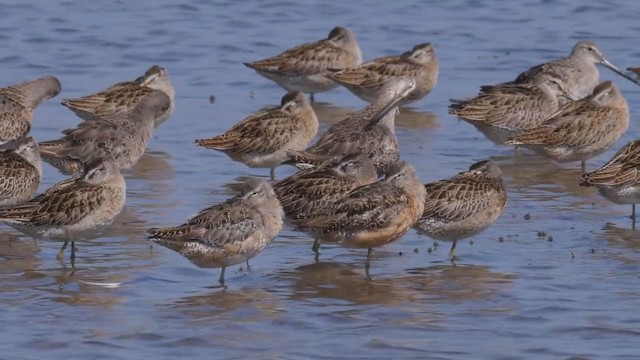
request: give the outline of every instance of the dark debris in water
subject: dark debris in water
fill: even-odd
[[[524,220],[529,220],[531,219],[531,215],[528,213],[523,216]]]
[[[551,236],[550,235],[547,239],[548,242],[553,242],[554,240],[555,239]]]
[[[216,100],[216,99],[215,95],[211,95],[210,94],[209,101],[211,104],[215,104]]]
[[[502,243],[505,241],[504,237],[502,236],[501,235],[498,239],[499,242]]]
[[[538,231],[537,234],[538,237],[543,238],[547,236],[547,233],[544,231]]]

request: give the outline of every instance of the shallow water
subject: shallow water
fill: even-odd
[[[579,164],[558,165],[525,151],[516,159],[510,148],[495,146],[470,125],[447,115],[448,98],[472,96],[480,85],[507,80],[533,64],[566,55],[578,39],[594,39],[611,61],[621,67],[640,65],[640,52],[636,47],[640,9],[634,0],[587,4],[553,0],[510,2],[457,0],[441,3],[369,1],[362,8],[345,1],[304,2],[284,1],[193,1],[183,5],[172,1],[85,2],[73,1],[5,1],[0,4],[0,70],[2,86],[51,73],[60,78],[64,92],[38,109],[32,133],[40,140],[52,139],[79,120],[58,101],[80,96],[139,75],[154,62],[167,67],[177,90],[175,115],[158,129],[147,153],[128,175],[128,207],[103,237],[80,243],[75,270],[54,260],[60,242],[32,240],[4,226],[0,243],[0,294],[1,317],[0,358],[163,358],[188,357],[239,358],[552,358],[635,358],[640,352],[639,278],[640,272],[640,233],[630,230],[629,207],[610,204],[593,190],[578,187]],[[396,126],[403,158],[413,162],[425,182],[454,175],[479,159],[492,158],[502,166],[509,191],[508,207],[496,225],[474,239],[458,244],[456,265],[447,262],[448,242],[428,252],[434,242],[411,231],[400,241],[375,251],[370,282],[363,277],[365,251],[325,247],[318,263],[314,262],[310,238],[287,229],[260,255],[251,261],[250,271],[237,266],[227,270],[227,289],[217,287],[218,270],[200,269],[165,248],[148,246],[143,231],[152,226],[177,224],[204,207],[229,197],[234,184],[249,176],[268,176],[268,169],[250,169],[215,152],[193,146],[194,138],[217,134],[261,107],[279,103],[283,91],[240,64],[277,53],[299,42],[323,38],[334,25],[346,25],[356,32],[366,59],[407,50],[417,43],[433,42],[440,61],[440,80],[434,92],[399,115]],[[343,89],[317,95],[315,107],[324,128],[365,104]],[[630,103],[632,124],[616,148],[640,135],[638,119],[640,88],[604,69],[603,79],[614,79]],[[46,166],[42,190],[63,178],[53,168]],[[588,162],[589,170],[601,165],[616,149]],[[278,168],[278,179],[294,172],[290,168]]]

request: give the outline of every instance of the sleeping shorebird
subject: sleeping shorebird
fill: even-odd
[[[597,65],[600,64],[608,68],[623,77],[639,85],[638,80],[634,79],[622,71],[606,59],[595,43],[591,41],[580,41],[573,48],[570,55],[564,58],[551,61],[535,66],[522,73],[516,78],[515,83],[521,83],[532,82],[537,77],[544,74],[550,74],[560,78],[567,87],[567,91],[579,98],[583,98],[590,95],[595,87],[600,83]]]
[[[594,90],[592,95],[581,100],[570,103],[552,116],[540,126],[525,132],[507,141],[506,144],[513,145],[523,145],[531,148],[559,162],[581,161],[581,166],[584,173],[586,160],[600,154],[608,149],[626,132],[629,122],[629,114],[627,102],[613,82],[607,81],[598,85]]]
[[[497,220],[505,208],[507,196],[501,176],[502,172],[498,165],[492,161],[481,161],[472,165],[468,170],[450,178],[426,184],[426,199],[423,213],[416,226],[418,232],[437,240],[453,241],[449,254],[452,260],[454,258],[457,241],[477,235],[486,229]]]
[[[355,153],[364,153],[370,157],[379,174],[383,173],[388,165],[399,160],[399,153],[395,129],[395,117],[398,111],[397,107],[400,101],[413,91],[416,85],[415,81],[409,78],[402,77],[393,79],[386,84],[377,99],[362,110],[331,126],[313,146],[303,151],[289,151],[288,155],[291,160],[286,162],[301,168],[312,167],[318,165],[332,157]]]
[[[39,106],[42,101],[56,96],[61,90],[61,85],[57,78],[50,76],[46,76],[41,78],[2,88],[0,88],[0,145],[17,139],[28,134],[31,128],[34,110]]]
[[[126,186],[125,181],[118,168],[112,161],[96,161],[87,165],[85,172],[82,176],[62,181],[49,188],[45,192],[22,204],[0,210],[0,221],[34,238],[64,239],[64,244],[56,256],[61,262],[64,252],[70,240],[72,247],[71,261],[73,266],[75,259],[75,241],[86,237],[111,224],[116,216],[122,211],[126,198]]]
[[[561,104],[569,100],[578,100],[576,97],[566,91],[566,87],[562,80],[550,74],[544,74],[537,77],[532,83],[514,84],[501,84],[493,86],[481,86],[481,93],[472,99],[464,100],[451,99],[451,105],[449,105],[449,113],[472,124],[482,132],[492,141],[497,144],[502,144],[510,138],[523,132],[540,126],[551,115],[555,113],[561,108]]]
[[[260,75],[275,82],[280,86],[288,91],[299,91],[311,94],[311,102],[315,93],[325,92],[337,87],[336,83],[326,76],[327,69],[341,69],[356,66],[362,64],[362,54],[354,34],[348,29],[341,27],[335,27],[329,34],[327,38],[316,42],[302,44],[278,55],[250,63],[244,63],[244,65],[255,70]]]
[[[636,140],[628,143],[623,147],[604,165],[600,168],[590,173],[582,175],[581,186],[595,186],[603,197],[617,204],[632,204],[632,213],[631,217],[635,226],[636,211],[635,204],[640,202],[640,140]]]
[[[436,85],[439,70],[438,63],[433,46],[429,43],[416,45],[412,50],[399,55],[388,56],[375,59],[358,66],[329,73],[329,77],[366,102],[374,101],[385,84],[391,79],[401,76],[411,78],[416,81],[416,87],[408,96],[401,101],[399,105],[405,105],[419,100],[426,96]]]
[[[351,154],[330,160],[316,168],[303,170],[274,184],[274,190],[283,207],[287,219],[295,226],[300,225],[312,218],[321,217],[328,213],[341,204],[341,200],[350,192],[358,187],[376,182],[378,178],[376,170],[367,156],[362,154]],[[318,255],[319,242],[316,237],[312,249]]]
[[[63,131],[64,137],[58,140],[46,141],[39,144],[42,158],[65,174],[76,174],[82,171],[84,164],[103,158],[112,158],[120,169],[127,169],[133,166],[143,154],[154,130],[155,120],[167,112],[172,101],[163,91],[153,90],[140,101],[134,110],[127,114],[110,115],[99,121],[83,121],[76,128]]]
[[[313,229],[322,241],[337,242],[347,247],[360,248],[368,248],[368,253],[365,268],[368,278],[372,248],[388,244],[400,238],[417,222],[424,210],[424,202],[426,194],[425,188],[416,175],[413,166],[404,161],[398,161],[388,167],[384,179],[377,182],[359,187],[351,191],[338,205],[331,208],[324,216],[310,219],[300,224],[306,228]]]
[[[144,75],[133,81],[120,82],[100,92],[75,99],[67,99],[63,100],[62,104],[74,112],[76,115],[85,120],[94,120],[107,119],[115,115],[125,115],[134,110],[143,98],[154,90],[159,90],[163,92],[170,98],[171,102],[169,108],[162,114],[157,117],[155,121],[155,128],[169,118],[174,109],[174,104],[175,90],[170,80],[166,69],[157,65],[154,65],[146,71]]]
[[[37,142],[31,137],[22,137],[9,143],[10,149],[0,152],[0,207],[13,206],[31,199],[33,195],[37,190],[40,184],[42,177],[42,165]]]
[[[274,179],[274,168],[287,159],[287,151],[303,150],[317,133],[319,124],[315,112],[302,92],[297,91],[288,93],[282,97],[280,106],[260,111],[243,120],[224,133],[213,138],[196,140],[196,144],[206,148],[225,152],[232,159],[243,163],[250,167],[265,167],[271,169],[271,178]]]
[[[222,203],[212,206],[203,210],[183,224],[176,227],[156,228],[148,230],[151,235],[148,239],[153,242],[161,245],[177,252],[188,259],[197,266],[205,268],[222,268],[219,280],[220,284],[224,285],[225,268],[243,262],[247,261],[255,256],[271,243],[280,231],[283,225],[283,210],[271,186],[265,180],[253,180],[243,185],[242,193]]]

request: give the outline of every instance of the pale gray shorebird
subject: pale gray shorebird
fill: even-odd
[[[255,70],[260,75],[275,82],[280,86],[288,91],[300,91],[311,94],[311,102],[315,93],[326,92],[338,86],[337,84],[326,75],[327,69],[341,69],[356,66],[362,64],[362,54],[355,36],[351,31],[343,27],[334,27],[326,39],[297,46],[278,55],[250,63],[244,63],[244,65]]]
[[[519,83],[531,82],[537,77],[544,74],[550,74],[560,78],[567,87],[568,92],[579,98],[583,98],[590,95],[595,87],[600,83],[597,65],[600,64],[608,68],[623,77],[639,85],[637,80],[625,73],[606,59],[596,44],[592,41],[580,41],[573,48],[570,55],[564,58],[551,61],[532,67],[519,75],[514,82]]]
[[[416,86],[415,80],[403,77],[399,77],[390,81],[384,86],[376,100],[360,111],[331,126],[313,146],[303,151],[288,151],[289,159],[286,163],[302,168],[317,166],[331,157],[344,155],[352,153],[364,153],[370,157],[379,174],[383,173],[388,165],[399,160],[399,153],[395,129],[395,117],[398,111],[398,103],[414,90]]]
[[[303,150],[317,133],[319,124],[315,112],[302,92],[296,91],[285,94],[282,98],[280,106],[260,111],[246,118],[224,133],[212,138],[196,140],[196,144],[206,148],[224,152],[232,159],[243,163],[250,167],[259,167],[270,168],[272,181],[275,176],[274,169],[288,158],[287,151]]]
[[[374,101],[385,84],[391,79],[402,76],[414,79],[416,83],[415,89],[401,101],[399,105],[405,105],[419,100],[426,96],[436,85],[439,69],[437,58],[432,43],[417,44],[412,50],[399,55],[387,56],[368,61],[359,66],[330,72],[329,77],[366,102]]]
[[[507,199],[506,191],[501,177],[503,173],[496,163],[490,160],[486,160],[472,164],[468,171],[462,172],[451,178],[438,181],[424,185],[426,190],[426,197],[423,214],[415,226],[418,232],[437,240],[453,241],[449,254],[453,260],[457,241],[477,235],[485,230],[498,219],[503,212]]]
[[[640,140],[636,140],[628,143],[623,147],[612,157],[610,161],[597,170],[583,175],[581,181],[581,185],[586,186],[595,186],[603,197],[617,204],[632,204],[632,210],[631,218],[635,221],[636,217],[636,208],[635,204],[640,203]]]
[[[65,174],[76,174],[81,172],[85,164],[92,162],[97,159],[112,158],[121,170],[128,169],[134,165],[143,154],[154,130],[155,120],[166,112],[171,105],[171,100],[163,91],[153,90],[140,101],[134,110],[126,114],[116,114],[110,115],[99,121],[86,121],[79,123],[76,128],[64,130],[62,139],[42,142],[39,145],[42,158]]]
[[[4,151],[0,152],[0,207],[4,207],[13,206],[31,199],[33,195],[37,190],[40,184],[42,177],[42,165],[37,142],[31,137],[22,137],[7,144],[10,148]]]
[[[374,183],[355,188],[338,205],[331,208],[325,216],[311,219],[301,224],[306,228],[315,230],[322,241],[337,242],[346,247],[359,248],[368,248],[368,253],[365,268],[368,278],[372,248],[388,244],[400,238],[417,222],[424,210],[424,202],[426,195],[425,187],[419,180],[412,165],[404,161],[398,161],[388,167],[384,179]]]
[[[162,114],[157,117],[155,121],[155,128],[170,117],[174,109],[174,104],[175,90],[169,78],[168,71],[164,68],[157,65],[153,65],[146,71],[144,75],[133,81],[120,82],[102,91],[75,99],[64,99],[62,104],[74,112],[76,115],[85,120],[95,120],[108,119],[116,115],[125,115],[134,110],[143,98],[154,90],[159,90],[163,92],[170,98],[171,102],[169,108]]]
[[[28,134],[31,128],[34,110],[39,106],[42,101],[56,96],[61,90],[61,85],[57,78],[50,76],[46,76],[38,79],[27,81],[0,89],[0,145],[19,138]]]
[[[240,194],[222,203],[204,209],[183,224],[175,227],[154,228],[147,231],[152,235],[147,239],[177,252],[188,259],[197,266],[205,268],[222,268],[219,281],[223,286],[226,267],[245,262],[257,255],[275,238],[282,228],[284,212],[271,186],[265,180],[252,180],[244,184]]]
[[[626,132],[629,122],[629,114],[627,102],[613,82],[607,81],[600,84],[593,90],[593,94],[581,100],[572,102],[554,114],[539,127],[529,130],[507,141],[506,144],[513,145],[522,145],[533,149],[559,162],[581,161],[582,170],[585,170],[585,161],[600,154],[608,149]]]
[[[353,190],[358,187],[376,182],[378,178],[376,170],[368,157],[362,154],[350,154],[330,160],[316,168],[305,169],[274,184],[274,190],[283,207],[287,219],[295,226],[301,225],[313,218],[322,217],[332,212],[334,208],[341,205],[341,200]],[[320,244],[317,237],[312,248],[317,255]]]
[[[562,80],[550,74],[544,74],[535,78],[532,83],[514,84],[501,84],[493,86],[481,86],[481,93],[472,99],[464,100],[451,99],[451,105],[449,105],[449,114],[455,115],[477,127],[481,131],[492,141],[497,144],[502,144],[510,138],[524,131],[536,128],[560,109],[564,100],[578,100],[575,96],[567,92],[566,87]]]
[[[71,261],[73,266],[75,259],[75,241],[88,237],[97,231],[111,224],[116,216],[122,211],[126,200],[126,186],[125,181],[118,168],[112,161],[96,161],[87,165],[85,172],[82,176],[65,180],[56,184],[41,194],[22,204],[0,210],[0,221],[34,238],[63,239],[64,243],[57,255],[57,259],[61,261],[67,245],[71,240]]]

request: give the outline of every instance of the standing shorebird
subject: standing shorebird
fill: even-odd
[[[243,163],[250,167],[265,167],[271,169],[271,179],[275,178],[274,169],[287,159],[287,151],[295,151],[304,149],[317,133],[319,124],[315,112],[302,92],[294,91],[282,96],[281,106],[260,111],[250,116],[234,126],[226,132],[213,138],[196,140],[196,144],[206,148],[225,152],[232,159]]]
[[[146,71],[144,75],[133,81],[121,82],[114,85],[100,92],[75,99],[67,99],[63,100],[62,104],[74,112],[76,115],[85,120],[95,120],[108,119],[116,115],[125,115],[134,110],[143,98],[154,90],[158,90],[164,92],[171,100],[169,108],[163,113],[158,116],[155,121],[155,128],[169,118],[174,109],[174,104],[175,90],[170,80],[166,69],[157,65],[154,65]]]
[[[58,140],[46,141],[39,144],[42,158],[61,171],[66,174],[76,174],[82,171],[83,165],[102,158],[112,158],[120,169],[127,169],[133,166],[143,154],[154,129],[155,120],[169,109],[171,102],[170,98],[163,92],[158,90],[153,90],[140,101],[134,110],[127,114],[111,115],[99,121],[83,121],[76,128],[63,131],[64,137]]]
[[[636,213],[635,204],[640,202],[640,140],[636,140],[628,143],[623,147],[604,165],[600,168],[590,173],[582,175],[581,186],[595,186],[603,197],[617,204],[632,204],[632,213],[631,217],[635,228]]]
[[[156,228],[147,231],[152,235],[147,239],[177,252],[188,259],[197,266],[207,268],[222,268],[219,280],[220,284],[224,285],[225,268],[243,262],[247,261],[255,256],[271,243],[280,231],[283,225],[283,210],[271,186],[265,180],[253,180],[243,185],[242,193],[222,203],[212,206],[203,210],[183,224],[176,227]]]
[[[57,78],[50,76],[45,77],[2,88],[0,88],[0,145],[19,138],[28,134],[31,128],[34,110],[39,106],[42,101],[56,96],[61,90],[61,85]]]
[[[551,61],[535,66],[520,74],[515,81],[517,83],[525,83],[534,81],[536,77],[546,74],[550,74],[560,78],[567,87],[568,92],[580,98],[589,96],[600,81],[597,65],[600,64],[608,68],[623,77],[637,84],[639,82],[626,74],[606,59],[594,42],[590,41],[580,41],[573,48],[570,55],[564,58]]]
[[[33,195],[37,190],[40,184],[42,177],[42,164],[37,142],[31,137],[22,137],[10,143],[10,149],[0,152],[0,207],[13,206],[31,199]]]
[[[577,100],[577,98],[566,91],[565,86],[561,79],[549,74],[544,74],[535,78],[534,83],[514,84],[502,84],[494,86],[483,86],[480,94],[472,99],[464,100],[458,100],[452,99],[449,108],[449,114],[455,115],[477,127],[481,131],[492,141],[497,144],[502,144],[510,138],[524,131],[536,128],[560,109],[563,100]]]
[[[627,102],[613,82],[607,81],[598,85],[594,90],[592,95],[581,100],[570,103],[551,117],[540,126],[525,132],[507,141],[506,144],[513,145],[523,145],[531,148],[559,162],[581,161],[582,170],[585,170],[585,161],[607,150],[626,132],[629,122],[629,115]]]
[[[382,246],[397,240],[403,235],[418,221],[424,210],[424,202],[426,194],[425,188],[416,175],[413,166],[404,161],[399,161],[390,165],[383,180],[356,188],[352,191],[336,206],[331,208],[324,217],[313,218],[302,225],[317,231],[321,241],[337,242],[347,247],[360,248],[368,248],[368,253],[365,268],[368,278],[372,248]]]
[[[426,189],[426,199],[422,216],[416,225],[418,232],[437,240],[454,240],[448,256],[454,259],[456,245],[458,240],[474,236],[482,232],[497,220],[502,213],[506,204],[507,196],[502,179],[502,171],[495,162],[488,160],[478,162],[470,166],[469,170],[461,173],[451,178],[438,181],[424,185]]]
[[[255,70],[260,75],[275,82],[280,86],[288,91],[299,91],[311,94],[311,102],[315,93],[325,92],[337,87],[336,83],[327,76],[327,69],[340,69],[357,66],[362,63],[362,54],[354,34],[348,29],[341,27],[336,27],[331,30],[327,38],[316,42],[303,44],[286,51],[278,55],[250,63],[244,63],[244,65]]]
[[[57,255],[57,259],[61,261],[67,245],[71,240],[71,261],[73,266],[75,259],[75,241],[84,238],[101,229],[111,224],[116,216],[122,211],[126,198],[126,186],[125,181],[118,168],[112,161],[97,161],[87,165],[85,173],[81,177],[65,180],[54,185],[43,193],[24,203],[5,209],[0,209],[0,221],[34,238],[41,238],[64,239],[64,244]]]
[[[388,165],[399,160],[399,153],[395,129],[395,119],[398,103],[415,89],[416,84],[413,79],[402,77],[389,81],[383,88],[378,98],[362,110],[331,126],[318,141],[315,145],[303,151],[289,151],[288,155],[291,160],[286,163],[295,165],[300,168],[315,167],[333,156],[340,156],[353,153],[364,153],[370,157],[379,174],[383,174]]]
[[[330,160],[316,168],[306,169],[280,181],[274,185],[274,190],[283,207],[287,219],[294,225],[301,225],[313,218],[321,217],[331,213],[335,208],[341,204],[341,200],[353,190],[358,187],[376,182],[378,178],[376,170],[367,156],[362,154],[350,154],[342,157]],[[319,242],[316,237],[312,249],[318,255]]]
[[[359,66],[345,69],[330,73],[329,77],[366,102],[374,101],[385,84],[391,79],[402,76],[414,79],[416,83],[415,89],[401,101],[399,105],[405,105],[419,100],[426,96],[436,85],[439,69],[434,47],[430,43],[418,44],[411,50],[400,55],[388,56],[374,59]]]

